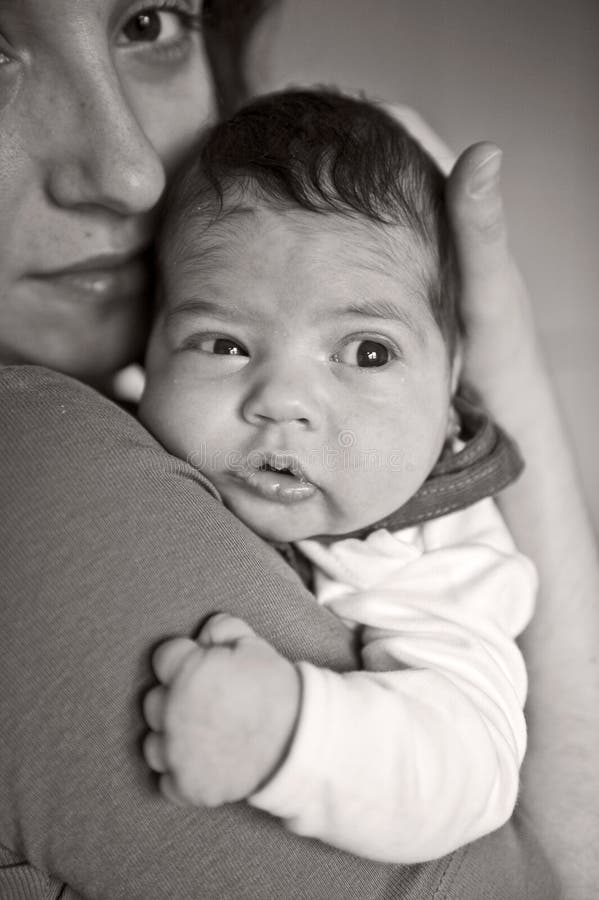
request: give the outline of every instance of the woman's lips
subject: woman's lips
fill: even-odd
[[[49,289],[66,301],[74,299],[80,302],[102,305],[121,302],[128,298],[137,298],[145,294],[149,286],[148,260],[146,255],[138,255],[120,260],[100,257],[87,263],[51,272],[31,276],[33,280],[45,289]]]

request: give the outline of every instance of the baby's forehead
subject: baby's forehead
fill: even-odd
[[[407,228],[383,225],[359,217],[291,209],[273,209],[260,203],[229,205],[207,219],[206,209],[186,231],[186,255],[171,264],[171,275],[166,277],[164,301],[172,314],[178,308],[200,310],[228,319],[251,321],[254,326],[268,321],[270,327],[327,329],[340,321],[398,323],[417,338],[420,346],[426,345],[428,331],[436,329],[426,287],[425,254]]]
[[[231,198],[224,197],[221,205],[216,209],[211,205],[197,209],[196,214],[188,219],[179,238],[185,248],[185,256],[196,256],[198,262],[213,270],[218,267],[235,268],[240,258],[239,249],[263,234],[270,247],[290,252],[301,247],[303,264],[309,265],[311,257],[316,261],[325,255],[332,268],[336,264],[377,277],[397,278],[413,284],[414,289],[420,291],[431,262],[429,251],[413,231],[403,226],[378,222],[358,213],[318,212],[289,205],[265,202],[239,196]]]

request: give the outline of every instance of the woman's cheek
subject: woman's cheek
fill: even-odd
[[[10,106],[14,106],[14,99],[18,89],[20,72],[15,62],[5,59],[0,48],[0,125],[2,121],[3,114]]]
[[[212,80],[203,50],[200,46],[183,70],[170,80],[157,80],[153,83],[146,78],[141,77],[140,71],[130,68],[124,72],[129,102],[146,137],[160,158],[168,174],[173,171],[197,138],[201,130],[216,120],[216,108],[213,95]]]

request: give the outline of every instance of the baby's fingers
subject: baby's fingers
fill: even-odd
[[[182,795],[177,788],[174,778],[169,774],[163,774],[159,780],[159,788],[162,794],[172,803],[179,806],[184,806],[193,801],[193,798],[188,798]]]
[[[204,647],[210,647],[216,645],[233,645],[247,637],[256,638],[255,631],[243,620],[225,613],[216,613],[210,617],[203,627],[198,637],[198,643]]]
[[[164,738],[160,735],[152,732],[145,737],[143,745],[143,753],[148,766],[154,771],[161,773],[167,772],[168,767],[166,758]]]
[[[166,692],[163,687],[157,686],[146,693],[143,702],[143,711],[148,727],[154,731],[159,732],[164,730],[164,725],[166,698]]]
[[[153,669],[159,681],[166,685],[172,683],[186,660],[193,654],[198,653],[198,647],[195,641],[188,638],[177,638],[167,641],[160,645],[154,653],[152,659]]]

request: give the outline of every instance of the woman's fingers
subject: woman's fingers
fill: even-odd
[[[528,355],[534,351],[535,342],[531,311],[527,292],[520,274],[509,252],[499,180],[502,154],[495,144],[484,142],[472,146],[463,152],[456,163],[447,183],[447,201],[457,255],[461,285],[460,302],[467,338],[464,350],[464,379],[479,388],[505,378],[505,371],[522,359],[523,350]]]
[[[472,277],[487,279],[490,273],[502,269],[509,261],[507,249],[506,232],[499,183],[502,153],[496,145],[485,142],[471,146],[461,154],[449,177],[447,189],[447,198],[462,275],[467,280]]]

